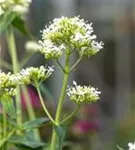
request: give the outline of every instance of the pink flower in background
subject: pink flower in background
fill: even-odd
[[[98,105],[94,104],[90,104],[92,105],[87,105],[83,107],[82,106],[81,112],[85,114],[83,115],[87,115],[90,116],[88,115],[94,116],[98,115],[99,111],[99,109]]]
[[[99,130],[99,125],[95,122],[84,120],[79,120],[81,121],[76,121],[73,126],[73,132],[76,134],[83,134],[93,132],[98,132]]]
[[[33,107],[33,108],[37,108],[41,107],[40,101],[37,93],[33,88],[28,88],[28,90],[29,98]],[[27,101],[26,103],[27,99],[27,98],[23,92],[21,94],[22,108],[25,109],[26,109]]]

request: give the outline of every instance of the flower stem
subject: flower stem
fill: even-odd
[[[78,104],[74,111],[63,120],[59,123],[62,124],[66,122],[67,121],[71,120],[76,114],[80,108],[80,104],[79,106]]]
[[[26,101],[26,105],[28,113],[30,120],[35,120],[36,118],[34,110],[32,106],[32,104],[30,100],[30,97],[28,93],[28,89],[25,85],[24,87],[23,85],[22,90],[24,93],[26,99],[25,103]],[[34,133],[35,137],[36,140],[40,141],[40,137],[39,130],[38,129],[34,129]]]
[[[14,35],[12,27],[10,26],[7,31],[7,40],[9,51],[11,58],[13,68],[13,72],[16,73],[17,73],[19,68],[18,65],[17,53],[16,48]]]
[[[79,57],[79,58],[73,65],[70,70],[71,72],[74,68],[75,70],[75,68],[79,63],[82,59],[82,57]]]
[[[7,31],[7,40],[9,51],[11,58],[13,69],[13,73],[17,73],[19,69],[18,63],[17,54],[16,48],[14,35],[13,30],[11,26],[10,25]],[[22,122],[22,112],[20,96],[20,90],[18,86],[17,89],[17,94],[15,98],[16,98],[16,107],[17,123],[18,127],[21,128]],[[18,132],[19,134],[19,129]]]
[[[37,91],[39,96],[40,101],[43,108],[48,117],[53,123],[53,124],[57,124],[56,123],[48,111],[48,110],[45,104],[44,105],[44,101],[41,94],[40,90],[38,86],[36,86]]]
[[[62,110],[63,102],[65,98],[65,95],[68,82],[70,67],[70,61],[69,63],[70,59],[70,56],[68,52],[69,52],[67,49],[66,57],[65,66],[64,71],[65,69],[63,83],[60,96],[58,101],[58,105],[56,113],[55,121],[57,124],[58,126],[60,122],[60,120]],[[55,130],[55,127],[53,127],[52,137],[51,142],[50,150],[56,150],[56,148],[57,136],[58,136]]]
[[[6,139],[7,133],[7,116],[5,108],[3,106],[3,139]],[[3,145],[3,149],[6,150],[7,148],[6,140]]]
[[[63,67],[59,61],[60,60],[56,60],[57,63],[60,68],[64,73],[65,71]]]
[[[4,107],[3,108],[3,138],[6,138],[7,130],[7,120],[6,111]]]

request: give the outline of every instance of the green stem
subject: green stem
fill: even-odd
[[[17,53],[16,48],[14,35],[12,27],[10,26],[7,31],[7,39],[9,51],[11,58],[13,68],[13,72],[16,73],[17,73],[19,68],[18,69],[18,64]]]
[[[5,108],[3,106],[3,138],[6,138],[7,130],[7,117]]]
[[[33,107],[32,106],[32,105],[29,94],[28,95],[28,90],[26,86],[24,86],[23,85],[22,90],[24,93],[26,100],[25,100],[28,113],[30,120],[35,120],[36,118]],[[39,142],[40,141],[40,137],[39,130],[37,129],[34,130],[35,140],[36,138]]]
[[[59,61],[60,60],[56,60],[57,63],[60,69],[64,72],[65,72],[64,68],[63,67]]]
[[[13,134],[15,130],[14,128],[7,136],[7,138],[5,138],[1,141],[0,142],[0,147],[1,149],[4,144],[5,144],[6,140],[10,138]],[[4,147],[3,150],[5,150]]]
[[[19,68],[18,64],[17,53],[16,48],[14,35],[12,27],[10,26],[7,31],[7,40],[9,51],[11,58],[13,69],[13,73],[17,74],[16,73],[18,72]],[[17,90],[16,101],[16,108],[17,120],[17,124],[19,128],[21,128],[22,122],[22,112],[20,96],[20,90],[18,86]],[[19,131],[18,132],[19,134]]]
[[[66,59],[65,66],[64,71],[65,69],[63,83],[60,96],[58,101],[58,105],[56,113],[55,121],[57,124],[58,126],[60,122],[60,120],[62,110],[63,102],[65,98],[65,95],[68,82],[69,75],[70,71],[69,73],[70,67],[70,57],[69,52],[67,49],[66,55]],[[53,127],[53,130],[51,142],[50,150],[56,150],[57,135],[56,130],[55,132],[55,127]]]
[[[7,139],[7,116],[5,108],[3,106],[3,139],[6,139]],[[5,141],[3,144],[3,147],[1,147],[5,150],[7,150],[7,145],[6,140]]]
[[[36,86],[36,87],[40,100],[42,106],[49,119],[54,123],[52,124],[56,124],[56,123],[48,111],[48,110],[45,104],[44,105],[44,100],[43,99],[40,91],[39,86]]]
[[[2,122],[0,125],[0,140],[1,142],[2,138],[3,134],[2,136],[3,129]]]
[[[75,68],[79,63],[82,59],[82,57],[79,57],[79,58],[73,65],[70,70],[71,72],[74,68],[75,70]]]
[[[67,87],[68,79],[69,75],[67,74],[65,74],[64,77],[64,79],[61,93],[60,98],[58,102],[58,105],[56,115],[56,122],[59,123],[61,115],[62,107],[65,96],[65,92]]]
[[[74,111],[63,120],[59,123],[62,124],[66,122],[67,121],[71,120],[76,114],[80,108],[80,104],[79,106],[78,104]]]

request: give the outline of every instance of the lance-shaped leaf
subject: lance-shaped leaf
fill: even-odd
[[[32,149],[37,149],[38,150],[45,145],[47,144],[44,143],[39,141],[34,138],[34,135],[32,131],[28,132],[26,132],[22,135],[17,135],[13,136],[7,140],[9,141],[7,142],[14,144],[19,147],[27,148]]]
[[[36,128],[37,128],[48,123],[49,121],[49,119],[44,117],[40,117],[42,118],[37,118],[37,119],[25,122],[22,126],[22,130],[30,130]]]
[[[25,21],[18,16],[12,21],[12,24],[16,29],[22,33],[22,34],[27,35],[29,34],[25,24]]]
[[[0,34],[6,30],[12,23],[12,21],[16,18],[16,14],[12,12],[8,11],[7,12],[0,16]]]

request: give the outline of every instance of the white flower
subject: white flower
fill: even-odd
[[[24,7],[23,5],[16,5],[12,7],[12,11],[17,13],[21,13],[22,14],[28,12],[28,7]]]
[[[40,45],[36,42],[32,41],[28,41],[25,45],[26,50],[29,51],[36,51],[40,49]]]
[[[97,101],[100,97],[98,96],[102,93],[95,88],[90,86],[83,86],[77,85],[77,84],[74,80],[73,82],[74,87],[73,85],[73,87],[69,87],[67,90],[67,95],[69,96],[70,100],[74,101],[75,103],[80,104],[91,103]]]
[[[92,44],[92,48],[96,50],[97,51],[98,51],[103,48],[104,43],[102,41],[99,43],[95,41],[92,41],[91,46]]]
[[[60,46],[56,46],[52,41],[48,40],[44,40],[43,42],[41,41],[39,41],[40,49],[39,51],[43,54],[44,54],[44,55],[46,59],[55,58],[57,59],[58,58],[62,55],[62,50],[66,48],[65,47],[62,43]]]
[[[128,143],[128,145],[129,149],[127,150],[135,150],[135,142],[133,143]]]
[[[50,48],[50,53],[53,53],[55,48],[55,52],[60,52],[61,53],[57,55],[56,53],[50,56],[49,58],[57,58],[61,56],[63,52],[63,50],[65,49],[76,50],[82,58],[84,56],[88,56],[88,57],[96,54],[99,50],[103,48],[103,46],[102,42],[98,43],[96,40],[96,35],[93,34],[94,30],[93,31],[92,23],[89,24],[86,20],[85,22],[84,19],[80,19],[79,16],[71,18],[61,16],[63,17],[59,18],[55,18],[52,23],[49,24],[49,26],[45,26],[45,29],[43,29],[42,34],[42,39],[39,43],[41,46],[41,50],[39,51],[43,53],[43,49],[49,53],[49,46],[44,42],[50,41],[51,49]],[[61,45],[64,45],[64,48],[61,52],[59,51]],[[52,44],[54,48],[52,51],[52,46]]]
[[[18,81],[22,84],[31,84],[35,85],[35,83],[39,83],[42,82],[51,76],[52,72],[54,71],[53,67],[49,67],[49,66],[45,68],[44,66],[40,66],[39,68],[35,67],[31,67],[24,69],[23,68],[19,74],[17,74],[19,80],[21,81]]]
[[[0,0],[0,4],[6,2],[8,0]]]
[[[31,0],[0,0],[0,9],[1,7],[0,13],[1,15],[1,10],[5,12],[9,11],[10,9],[11,13],[14,12],[18,13],[19,14],[24,14],[28,12],[30,3],[33,1]]]
[[[4,15],[4,11],[1,7],[0,5],[0,17],[3,13]]]
[[[16,93],[16,88],[18,84],[19,83],[15,81],[15,79],[16,77],[12,74],[10,72],[6,74],[7,73],[5,73],[0,70],[0,98],[5,95],[8,96],[14,96]]]

